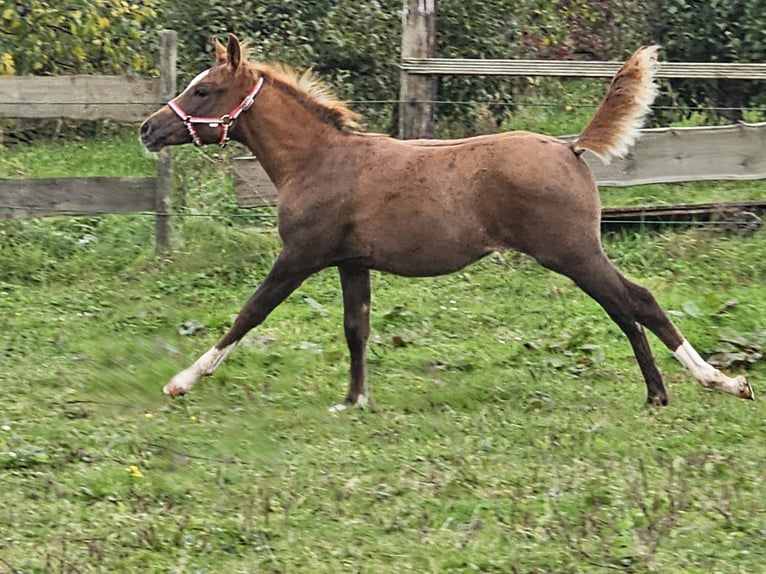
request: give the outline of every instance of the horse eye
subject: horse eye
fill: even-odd
[[[200,86],[194,89],[193,95],[195,96],[202,97],[206,97],[209,93],[207,88]]]

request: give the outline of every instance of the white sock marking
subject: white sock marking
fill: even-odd
[[[674,353],[675,357],[682,363],[703,386],[716,389],[739,397],[753,399],[754,395],[752,389],[744,376],[737,376],[733,378],[727,376],[705,361],[691,345],[688,341],[684,340]]]
[[[330,408],[329,411],[332,414],[336,414],[344,411],[352,406],[354,407],[363,408],[367,405],[369,397],[365,393],[358,396],[355,404],[351,405],[348,405],[344,403],[340,403]]]
[[[163,389],[164,393],[173,396],[184,394],[189,391],[199,378],[212,374],[235,347],[237,343],[234,343],[220,350],[214,346],[197,359],[191,366],[176,374],[167,385]]]
[[[705,384],[705,382],[714,379],[717,371],[714,367],[705,361],[691,345],[688,341],[684,341],[674,353],[677,359],[692,372],[693,376]]]

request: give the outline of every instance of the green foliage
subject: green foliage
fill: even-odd
[[[358,2],[347,0],[336,2],[264,1],[253,7],[244,0],[185,1],[165,0],[164,24],[180,33],[180,66],[186,79],[210,64],[211,38],[231,31],[252,42],[253,56],[261,59],[283,61],[299,68],[312,67],[336,89],[340,97],[356,101],[355,105],[365,116],[371,128],[391,132],[395,131],[399,80],[398,62],[401,39],[401,0]],[[618,2],[561,0],[553,3],[534,0],[519,2],[474,0],[470,1],[444,0],[438,4],[437,56],[472,58],[561,58],[584,57],[599,58],[620,57],[642,42],[645,34],[636,23],[637,3],[622,0]],[[480,111],[467,112],[464,104],[444,104],[438,109],[442,130],[460,136],[467,131],[494,129],[507,118],[512,105],[532,88],[527,81],[460,76],[441,78],[439,96],[444,101],[477,102],[489,107],[489,116]],[[191,27],[187,25],[190,18],[201,25]]]
[[[766,57],[766,31],[764,27],[764,8],[762,0],[719,0],[712,2],[692,2],[685,0],[645,0],[648,12],[647,18],[657,41],[661,42],[668,55],[674,59],[691,61],[730,62],[762,62]]]
[[[647,20],[654,39],[663,46],[664,56],[667,60],[698,62],[749,62],[760,63],[766,61],[766,11],[763,0],[719,0],[712,2],[695,2],[684,0],[646,0]],[[739,80],[702,81],[696,80],[673,80],[672,99],[666,98],[663,103],[675,103],[681,107],[714,106],[733,109],[721,111],[721,115],[730,120],[743,120],[742,109],[750,105],[766,107],[766,85],[762,82]]]
[[[621,59],[639,45],[646,43],[645,32],[642,26],[640,3],[629,1],[560,0],[556,1],[532,0],[521,2],[474,0],[444,0],[439,3],[437,22],[437,56],[446,58],[525,59]],[[481,131],[496,131],[500,126],[514,123],[518,105],[537,95],[541,87],[540,78],[509,78],[465,76],[446,76],[440,79],[440,99],[458,102],[477,102],[486,106],[485,110],[470,107],[467,113],[465,104],[444,104],[439,107],[439,122],[463,122],[463,134],[452,126],[452,135],[459,136]],[[551,97],[546,101],[561,101],[559,95]],[[548,84],[562,84],[551,79]],[[572,133],[580,131],[582,123]],[[483,120],[476,117],[477,111]]]
[[[144,74],[153,70],[154,60],[149,48],[156,41],[156,34],[159,0],[58,0],[22,1],[4,0],[0,8],[0,74],[54,74],[99,73],[108,74],[134,72]]]
[[[284,62],[300,69],[312,67],[344,98],[365,115],[369,129],[394,133],[397,124],[402,0],[360,2],[353,0],[265,0],[255,3],[245,0],[75,0],[27,2],[0,0],[0,74],[123,73],[155,73],[160,28],[172,28],[179,33],[179,81],[181,85],[211,63],[211,39],[232,32],[251,43],[253,58]],[[722,0],[714,2],[631,0],[440,0],[437,8],[437,57],[510,58],[622,59],[637,46],[654,40],[663,44],[665,59],[695,61],[764,61],[766,57],[766,18],[762,0]],[[451,137],[497,129],[512,122],[518,105],[540,88],[536,81],[492,77],[448,76],[440,78],[439,99],[448,102],[439,106],[440,131]],[[687,107],[714,105],[727,107],[766,106],[766,91],[761,83],[749,81],[673,82],[673,89],[658,104]],[[735,111],[729,118],[740,119],[743,114]],[[666,122],[672,117],[666,114],[660,120]]]

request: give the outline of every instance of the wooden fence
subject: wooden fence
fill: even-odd
[[[76,76],[34,77],[0,76],[0,118],[64,118],[78,120],[107,119],[126,122],[139,122],[158,108],[159,103],[173,98],[176,90],[176,32],[167,30],[161,33],[160,78],[143,78],[132,76]],[[170,242],[170,228],[169,215],[172,186],[172,154],[168,148],[159,153],[156,177],[75,177],[40,179],[0,179],[0,218],[26,218],[59,215],[81,215],[97,213],[131,213],[148,211],[157,214],[155,227],[157,251],[168,249]]]
[[[713,127],[671,128],[645,129],[628,156],[605,165],[594,156],[588,154],[584,156],[592,168],[599,186],[624,186],[660,183],[713,180],[745,180],[766,179],[766,122],[755,124],[742,124]],[[258,207],[275,205],[277,191],[260,165],[254,157],[241,157],[234,160],[233,171],[238,204],[243,207]]]
[[[400,60],[401,80],[399,115],[399,138],[406,139],[434,137],[438,76],[443,75],[585,77],[612,77],[619,69],[623,62],[462,59],[435,58],[436,34],[436,2],[432,0],[403,0],[401,62]],[[720,63],[661,62],[657,76],[661,78],[731,79],[766,80],[766,63]]]

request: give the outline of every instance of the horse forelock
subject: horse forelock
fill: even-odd
[[[349,108],[346,102],[338,99],[329,86],[318,77],[313,70],[309,69],[301,73],[286,65],[257,62],[250,62],[250,70],[271,79],[282,86],[294,92],[306,102],[314,105],[325,119],[330,121],[340,129],[356,129],[360,128],[361,115]]]

